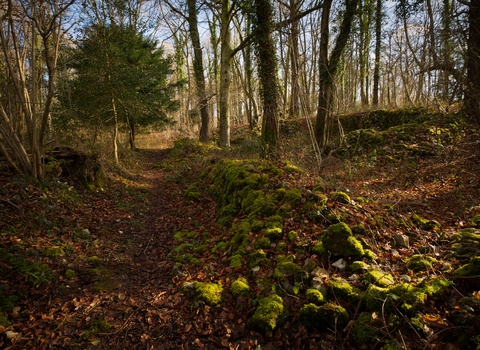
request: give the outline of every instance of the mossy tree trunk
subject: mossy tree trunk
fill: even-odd
[[[262,139],[268,148],[267,152],[276,152],[278,136],[277,94],[278,96],[277,67],[275,49],[272,34],[274,28],[273,17],[273,7],[269,0],[254,0],[256,39],[255,45],[256,49],[256,55],[258,62],[258,73],[260,80],[261,89],[260,93],[263,103],[263,116]]]
[[[320,60],[319,64],[320,68],[320,88],[315,129],[317,141],[320,146],[325,146],[330,142],[330,138],[332,131],[332,118],[334,87],[334,82],[340,63],[340,59],[349,38],[351,27],[357,6],[357,0],[346,0],[345,7],[346,9],[343,15],[343,19],[339,33],[329,59],[328,55],[329,31],[329,21],[332,3],[333,0],[325,0],[323,8],[321,23],[320,53],[319,54]]]

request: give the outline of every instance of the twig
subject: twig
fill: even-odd
[[[2,198],[0,198],[0,202],[2,202],[6,203],[10,205],[16,209],[23,212],[23,210],[21,208],[10,201]]]
[[[145,254],[146,254],[146,250],[147,250],[149,246],[151,241],[152,241],[153,237],[153,235],[152,235],[148,243],[147,242],[147,246],[145,248],[142,253]]]

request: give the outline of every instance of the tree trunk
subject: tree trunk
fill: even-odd
[[[320,61],[319,65],[320,75],[320,88],[315,129],[317,141],[321,148],[329,143],[332,130],[331,114],[333,109],[333,84],[339,67],[340,59],[349,38],[351,26],[357,6],[357,0],[346,0],[346,8],[338,37],[336,39],[334,47],[330,55],[330,60],[328,56],[329,30],[329,22],[332,0],[325,0],[322,14],[321,25]]]
[[[228,111],[229,107],[230,70],[231,50],[230,43],[231,39],[229,26],[230,22],[230,0],[222,0],[221,15],[221,31],[220,35],[221,41],[221,52],[220,75],[220,90],[219,92],[220,96],[219,100],[220,108],[220,147],[226,147],[230,146],[230,119]]]
[[[291,25],[291,48],[290,52],[291,68],[291,88],[290,105],[289,114],[290,118],[297,118],[300,112],[299,97],[299,69],[298,65],[299,49],[298,43],[299,39],[299,35],[298,20],[295,20]],[[295,0],[290,0],[290,4],[289,8],[290,12],[290,18],[295,17],[298,13],[300,3]]]
[[[381,41],[381,33],[382,11],[382,0],[376,0],[376,14],[375,33],[376,37],[375,48],[375,60],[374,73],[373,96],[373,105],[378,108],[379,100],[379,89],[380,67]]]
[[[277,96],[278,95],[277,66],[275,50],[272,34],[273,30],[273,7],[269,0],[254,0],[254,8],[256,19],[256,51],[258,62],[258,71],[261,87],[261,95],[263,103],[263,117],[262,138],[264,142],[268,147],[267,152],[269,153],[276,152],[278,136]]]
[[[470,0],[469,17],[469,34],[467,44],[468,44],[467,55],[467,82],[465,90],[465,112],[472,117],[475,117],[480,124],[480,44],[480,0]]]
[[[202,143],[209,143],[210,132],[206,93],[203,63],[203,58],[198,29],[196,6],[196,0],[188,0],[188,18],[189,30],[194,52],[194,59],[193,68],[194,72],[198,103],[200,109],[201,119],[201,126],[199,138]]]

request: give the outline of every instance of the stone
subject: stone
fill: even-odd
[[[409,248],[409,237],[405,235],[401,234],[395,234],[393,237],[395,241],[398,246],[403,247]]]
[[[346,269],[347,265],[343,258],[340,259],[335,262],[331,265],[341,270],[342,271]]]
[[[323,279],[319,277],[314,277],[312,280],[312,288],[317,290],[320,291],[325,297],[328,293],[328,289]]]
[[[309,258],[306,258],[304,264],[303,269],[310,273],[316,268],[316,264],[315,261],[314,261]]]
[[[329,278],[329,274],[324,268],[320,267],[316,267],[311,273],[311,276],[321,278]]]

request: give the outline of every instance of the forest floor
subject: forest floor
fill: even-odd
[[[442,291],[426,298],[406,323],[391,326],[393,315],[404,315],[398,310],[389,310],[390,315],[371,313],[373,317],[387,321],[373,321],[371,331],[376,334],[359,346],[352,323],[345,328],[324,330],[306,328],[295,318],[307,299],[305,292],[309,287],[289,277],[292,289],[282,295],[290,312],[290,319],[270,333],[246,326],[262,298],[275,292],[275,286],[258,283],[271,277],[275,266],[264,265],[255,278],[246,263],[240,268],[231,266],[228,252],[211,252],[215,246],[232,238],[230,228],[217,226],[219,205],[208,194],[212,177],[199,177],[202,172],[212,173],[220,158],[236,158],[236,153],[186,142],[175,153],[170,150],[140,150],[121,167],[113,167],[100,190],[86,191],[56,179],[46,182],[41,189],[30,180],[0,173],[0,272],[0,349],[221,349],[369,349],[374,347],[388,349],[453,349],[474,348],[480,344],[480,284],[478,276],[456,276],[451,273],[465,262],[452,252],[455,234],[464,228],[473,227],[472,218],[480,214],[480,133],[469,127],[459,140],[426,157],[393,160],[378,153],[348,161],[330,155],[320,176],[305,172],[288,173],[286,163],[273,162],[285,173],[265,186],[265,191],[287,181],[290,187],[302,188],[302,197],[321,179],[328,195],[334,191],[345,191],[352,199],[348,204],[328,201],[328,210],[350,225],[364,224],[370,233],[365,236],[377,259],[369,265],[392,274],[396,282],[407,279],[414,286],[433,284]],[[285,244],[285,253],[294,254],[297,263],[303,267],[307,258],[324,267],[330,278],[344,278],[364,292],[368,287],[365,281],[355,280],[350,269],[340,269],[331,264],[336,261],[313,256],[312,249],[330,223],[314,219],[294,208],[298,216],[285,219],[285,235],[280,241]],[[184,282],[220,282],[224,289],[222,302],[211,305],[181,288]],[[242,276],[250,280],[252,294],[235,299],[228,291],[233,281]],[[408,268],[409,259],[420,252],[437,260],[426,270],[415,272]],[[441,223],[441,228],[429,230],[410,223],[412,214]],[[180,263],[172,253],[185,241],[195,259]],[[339,298],[338,303],[356,320],[361,310],[350,301]],[[410,246],[395,246],[393,234],[408,234]],[[200,189],[201,196],[189,197],[187,193],[195,181]],[[265,249],[273,260],[280,254],[275,245]],[[242,211],[232,217],[233,223],[241,223]],[[286,233],[296,231],[299,238],[292,241]],[[415,316],[421,324],[419,329],[411,325]],[[359,203],[358,197],[369,198],[364,203]],[[392,139],[384,148],[394,147]],[[252,243],[259,238],[250,233]]]

